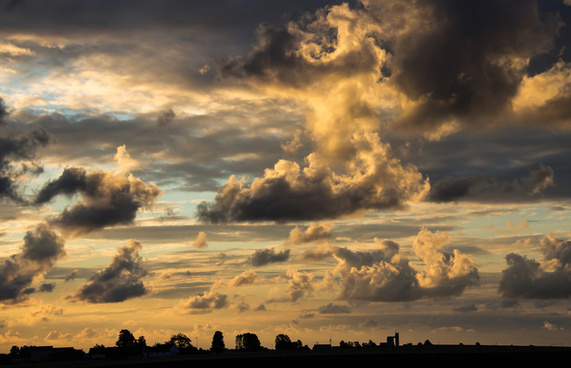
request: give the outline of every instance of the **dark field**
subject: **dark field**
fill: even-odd
[[[187,355],[159,358],[139,358],[120,360],[105,360],[97,361],[89,360],[70,362],[43,362],[20,364],[16,362],[9,363],[5,366],[19,367],[23,366],[56,367],[174,367],[212,368],[225,367],[248,367],[252,368],[263,367],[313,367],[317,368],[342,367],[350,367],[363,364],[375,364],[376,366],[393,367],[409,366],[413,364],[461,364],[504,363],[516,364],[520,363],[533,364],[544,364],[568,362],[571,357],[571,348],[558,347],[464,346],[405,346],[405,347],[381,349],[355,349],[324,351],[311,351],[289,352],[267,351],[246,353],[231,351],[219,354],[205,354]]]

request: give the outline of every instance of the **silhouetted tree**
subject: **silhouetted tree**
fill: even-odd
[[[280,334],[276,336],[275,343],[275,349],[278,350],[291,350],[302,349],[303,345],[301,341],[299,340],[295,341],[295,342],[290,339],[288,335],[282,334]]]
[[[261,344],[256,334],[250,333],[241,334],[236,336],[236,350],[247,351],[256,351],[261,350]]]
[[[19,347],[14,345],[14,346],[11,347],[9,355],[12,357],[18,357],[20,352],[20,348]]]
[[[292,342],[288,335],[282,334],[280,334],[276,336],[275,341],[275,349],[278,350],[291,350],[293,349]]]
[[[369,342],[364,342],[362,345],[362,347],[367,348],[372,348],[378,346],[371,340],[367,341]]]
[[[169,343],[175,345],[181,353],[187,353],[193,350],[195,350],[191,343],[191,339],[189,338],[185,335],[181,333],[180,333],[176,335],[173,335],[169,341],[166,343]]]
[[[139,336],[139,337],[136,342],[137,347],[142,348],[148,347],[147,346],[146,340],[144,336]]]
[[[216,331],[213,336],[210,350],[214,352],[221,352],[225,350],[225,345],[222,332],[220,331]]]
[[[120,331],[118,339],[116,342],[116,346],[123,349],[132,348],[136,345],[136,340],[134,336],[129,330],[125,329],[124,329]]]

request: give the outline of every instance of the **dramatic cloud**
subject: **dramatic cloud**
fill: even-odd
[[[429,188],[428,182],[413,165],[403,163],[395,157],[389,145],[383,142],[378,131],[381,115],[379,110],[383,104],[376,88],[381,75],[379,67],[388,54],[378,47],[367,23],[361,23],[362,12],[351,9],[345,4],[317,14],[299,22],[288,24],[287,29],[277,29],[266,26],[261,27],[258,34],[259,42],[246,60],[231,59],[219,69],[224,77],[245,79],[257,87],[308,106],[306,127],[314,150],[305,159],[304,165],[284,159],[277,162],[272,169],[266,169],[263,177],[247,183],[232,176],[219,190],[214,202],[200,204],[197,214],[199,219],[206,222],[255,221],[269,220],[280,222],[286,221],[331,219],[351,215],[366,210],[388,210],[401,209],[425,196]]]
[[[228,305],[227,295],[216,293],[212,291],[209,291],[204,293],[190,297],[186,300],[180,303],[180,308],[186,310],[190,313],[207,313],[219,309],[226,308]]]
[[[392,58],[386,67],[392,84],[407,97],[411,105],[399,120],[408,126],[436,126],[454,121],[465,123],[487,124],[486,119],[494,121],[509,110],[511,101],[517,94],[527,68],[530,58],[548,52],[553,45],[553,39],[560,25],[554,15],[541,14],[536,1],[486,1],[475,3],[463,3],[448,1],[405,2],[398,7],[394,1],[370,2],[369,10],[384,31],[389,26],[388,38],[385,31],[379,35],[386,44],[390,44]]]
[[[259,267],[264,266],[271,263],[284,262],[288,260],[290,255],[290,250],[285,250],[280,252],[276,252],[272,247],[267,249],[263,249],[257,250],[250,256],[249,261],[253,266]]]
[[[133,240],[129,240],[128,245],[118,248],[118,253],[113,259],[109,266],[93,275],[88,282],[81,286],[77,291],[70,299],[75,300],[80,300],[92,303],[113,303],[120,302],[147,294],[148,290],[141,279],[148,274],[142,265],[142,257],[138,254],[142,248],[141,244]]]
[[[326,244],[313,251],[304,254],[304,260],[317,260],[332,255],[338,262],[335,272],[339,273],[341,280],[340,299],[394,302],[415,300],[426,297],[456,296],[462,293],[466,287],[476,285],[479,280],[478,269],[470,256],[464,255],[457,250],[452,253],[447,253],[441,250],[450,240],[448,234],[441,232],[433,233],[423,228],[418,234],[413,245],[413,251],[425,266],[420,270],[415,269],[408,258],[400,253],[398,244],[392,241],[375,239],[380,249],[372,251],[355,251]]]
[[[214,202],[200,204],[197,217],[204,222],[317,220],[342,217],[368,210],[403,209],[407,203],[423,199],[430,187],[416,168],[397,159],[379,131],[395,128],[420,132],[430,139],[438,140],[465,127],[521,122],[512,106],[524,80],[550,72],[550,64],[528,76],[530,61],[552,50],[560,24],[555,13],[543,12],[534,1],[499,3],[487,0],[476,4],[428,1],[420,2],[368,1],[353,7],[344,4],[327,8],[280,27],[262,25],[258,30],[258,42],[246,58],[229,58],[218,67],[221,77],[246,81],[261,90],[295,100],[308,107],[306,130],[313,146],[303,165],[290,160],[281,160],[261,177],[250,182],[232,177],[219,190]],[[491,197],[508,193],[517,200],[529,194],[537,195],[553,182],[553,170],[543,165],[527,182],[500,183],[477,177],[441,179],[430,198],[435,201],[451,201],[467,195]]]
[[[541,241],[541,245],[545,259],[538,261],[514,253],[510,253],[506,257],[508,268],[504,270],[499,286],[499,291],[504,297],[513,298],[544,299],[565,299],[571,297],[571,242],[562,240],[550,235]]]
[[[123,172],[118,172],[99,170],[93,170],[88,172],[82,168],[66,168],[60,177],[45,184],[36,197],[36,204],[42,204],[48,202],[59,194],[71,195],[76,193],[81,194],[81,199],[69,209],[65,208],[60,214],[49,220],[52,225],[61,228],[64,234],[75,236],[114,225],[124,224],[131,224],[134,220],[139,209],[149,207],[154,201],[162,193],[154,183],[146,184],[141,180]]]
[[[421,200],[429,190],[429,185],[413,167],[404,168],[396,158],[388,158],[387,147],[380,142],[375,134],[366,134],[356,138],[363,145],[363,150],[356,153],[356,161],[349,165],[349,172],[343,175],[337,175],[310,156],[308,166],[302,169],[296,162],[281,160],[271,169],[266,170],[264,178],[257,178],[249,186],[234,177],[219,189],[214,203],[200,203],[197,214],[200,220],[214,223],[232,221],[253,221],[270,220],[278,222],[297,220],[316,220],[350,215],[366,209],[404,209],[408,200]]]
[[[34,280],[51,270],[57,261],[65,255],[64,245],[66,241],[53,231],[49,229],[47,225],[42,223],[37,226],[33,231],[28,231],[25,236],[23,245],[20,252],[10,257],[9,259],[0,261],[0,301],[17,302],[23,299],[28,295],[36,291],[35,288],[30,287]],[[40,291],[50,291],[54,288],[49,284],[45,284],[40,287]]]

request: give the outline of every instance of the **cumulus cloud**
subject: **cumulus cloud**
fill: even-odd
[[[41,223],[33,230],[28,231],[24,237],[22,247],[19,253],[12,255],[9,259],[0,261],[0,301],[15,302],[25,299],[27,295],[35,292],[36,288],[30,287],[35,280],[39,278],[52,269],[56,262],[64,256],[65,252],[64,248],[65,242],[63,238],[53,231],[52,232],[46,224]],[[49,291],[50,287],[48,283],[47,286],[40,286],[41,291]]]
[[[477,176],[455,178],[449,177],[444,178],[433,184],[429,195],[428,200],[435,202],[470,201],[488,202],[525,201],[536,199],[549,187],[554,185],[554,172],[552,168],[546,165],[542,165],[537,169],[532,171],[526,176],[511,182],[502,182],[482,176],[476,177]]]
[[[304,259],[322,259],[328,256],[333,256],[338,262],[335,272],[339,274],[341,282],[340,298],[348,300],[382,301],[389,302],[409,301],[424,298],[450,296],[456,296],[462,293],[466,287],[476,285],[479,280],[478,269],[471,257],[461,254],[457,249],[450,253],[445,252],[441,249],[450,241],[448,233],[439,232],[431,232],[423,228],[418,234],[413,245],[413,252],[422,261],[423,269],[417,269],[412,265],[411,261],[400,252],[398,244],[390,240],[374,239],[379,249],[370,251],[356,251],[327,244],[317,248],[314,252],[306,252]]]
[[[141,278],[147,275],[147,271],[143,268],[142,259],[138,252],[143,248],[141,244],[134,240],[129,240],[127,245],[118,248],[118,253],[107,267],[93,275],[88,281],[80,287],[74,295],[69,298],[72,300],[79,300],[91,303],[113,303],[120,302],[147,294],[148,290]]]
[[[429,184],[413,165],[405,164],[395,157],[389,145],[381,139],[378,129],[381,120],[379,94],[384,95],[383,91],[376,90],[380,77],[379,65],[387,58],[387,53],[378,47],[369,27],[361,18],[362,12],[344,4],[318,13],[313,17],[290,23],[283,29],[267,26],[260,27],[257,44],[246,60],[231,59],[219,68],[224,77],[244,79],[278,96],[294,99],[308,106],[306,128],[313,150],[302,163],[284,159],[278,161],[273,168],[266,169],[263,176],[249,183],[232,176],[219,190],[214,202],[200,204],[197,213],[198,218],[205,222],[258,221],[267,220],[279,222],[302,220],[320,220],[352,215],[368,210],[391,210],[405,208],[408,203],[420,200],[427,192]],[[315,93],[316,89],[328,93]]]
[[[193,243],[192,246],[196,248],[205,248],[208,246],[207,237],[205,232],[199,232],[199,233]]]
[[[315,241],[323,239],[327,239],[332,236],[331,232],[332,224],[326,224],[314,223],[309,226],[305,231],[301,230],[298,226],[291,230],[289,236],[288,244],[296,245]]]
[[[288,285],[284,295],[280,297],[269,300],[271,302],[296,302],[300,299],[305,297],[311,294],[313,290],[313,283],[315,279],[315,275],[311,273],[303,271],[299,271],[296,269],[289,269],[286,273],[288,280]]]
[[[233,278],[228,284],[228,286],[233,287],[241,286],[250,284],[254,283],[257,279],[258,276],[256,272],[252,270],[247,270],[249,271],[245,271],[241,274]]]
[[[283,159],[254,180],[242,180],[232,176],[219,190],[214,202],[200,204],[197,217],[204,222],[321,220],[357,214],[362,211],[399,209],[424,197],[430,186],[415,167],[401,162],[384,140],[385,132],[420,133],[434,140],[467,128],[504,124],[527,124],[520,116],[532,114],[514,111],[514,100],[520,97],[523,84],[546,73],[557,74],[548,80],[558,79],[556,91],[568,91],[570,70],[554,72],[551,65],[538,66],[536,59],[555,50],[555,39],[562,24],[556,15],[538,7],[537,2],[532,0],[499,2],[489,0],[472,4],[449,2],[362,1],[357,7],[343,4],[329,7],[279,27],[265,24],[258,28],[257,42],[247,56],[229,58],[218,65],[219,74],[224,78],[243,80],[267,93],[297,101],[307,107],[305,134],[310,140],[312,152],[303,163]],[[522,182],[498,183],[486,178],[472,177],[443,179],[431,194],[431,200],[442,202],[460,199],[477,198],[492,200],[506,194],[503,198],[520,200],[529,195],[537,195],[553,183],[552,170],[545,165]],[[542,109],[555,99],[564,107],[570,93],[546,97]],[[530,86],[529,90],[546,90]]]
[[[254,266],[259,267],[264,266],[271,263],[284,262],[288,260],[290,255],[290,250],[284,250],[277,253],[274,248],[269,248],[267,249],[260,249],[255,251],[249,258],[249,262]]]
[[[356,160],[347,165],[348,172],[344,174],[337,174],[321,163],[315,155],[307,157],[308,165],[302,169],[296,162],[281,160],[271,169],[266,169],[264,177],[255,179],[250,185],[232,176],[229,181],[220,188],[213,203],[202,202],[198,207],[197,216],[201,221],[216,223],[234,221],[256,221],[269,220],[279,222],[298,220],[317,220],[345,216],[369,209],[405,209],[409,200],[417,201],[423,198],[429,190],[429,184],[413,166],[403,167],[398,159],[388,157],[387,147],[379,141],[377,135],[372,133],[354,136],[363,145],[363,150],[355,153]]]
[[[541,245],[544,255],[544,259],[540,260],[529,259],[516,253],[511,253],[506,256],[506,260],[508,267],[502,271],[502,278],[499,285],[499,291],[504,297],[513,298],[542,299],[562,299],[571,297],[571,242],[556,238],[549,234],[548,237],[542,240]]]
[[[227,295],[217,293],[212,291],[207,292],[203,293],[190,297],[186,300],[180,303],[179,307],[191,313],[207,313],[219,309],[226,308],[229,304],[227,299]]]
[[[154,183],[145,184],[142,180],[131,175],[127,175],[121,171],[117,172],[100,170],[85,171],[85,169],[72,167],[64,170],[60,177],[45,184],[36,196],[35,204],[43,204],[48,202],[58,195],[64,194],[69,196],[75,194],[80,194],[82,199],[69,208],[65,208],[60,214],[49,220],[50,224],[60,228],[65,235],[75,236],[110,226],[122,224],[131,224],[134,220],[139,209],[149,207],[162,193]]]
[[[39,310],[30,313],[29,316],[30,319],[35,321],[40,320],[45,322],[50,320],[54,316],[59,316],[63,315],[63,309],[59,307],[55,307],[48,304],[43,304]]]

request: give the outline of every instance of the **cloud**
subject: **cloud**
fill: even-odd
[[[55,330],[53,330],[48,333],[44,339],[44,341],[53,341],[66,340],[68,341],[73,339],[74,335],[70,333],[63,333],[59,331]]]
[[[19,129],[13,123],[6,121],[9,114],[5,105],[4,100],[0,98],[0,198],[5,197],[20,202],[24,202],[19,186],[20,177],[26,174],[36,174],[42,171],[42,167],[35,161],[35,155],[39,148],[47,146],[53,139],[46,130],[36,124],[28,124]]]
[[[187,300],[181,302],[179,305],[180,308],[189,312],[190,313],[206,313],[210,312],[214,310],[226,308],[228,305],[227,295],[216,293],[212,291],[208,291],[197,295],[189,297]]]
[[[331,303],[328,304],[323,306],[318,307],[318,310],[320,314],[347,314],[351,313],[351,311],[348,306],[344,305],[338,305]]]
[[[149,207],[162,193],[154,183],[145,184],[142,180],[122,172],[116,173],[112,171],[94,170],[88,172],[84,169],[71,167],[64,170],[60,177],[45,184],[36,196],[35,204],[42,204],[48,202],[58,195],[64,194],[69,196],[76,193],[81,194],[81,199],[70,208],[66,208],[58,215],[48,220],[52,226],[59,227],[65,235],[76,236],[110,226],[122,224],[131,224],[134,220],[139,209]]]
[[[502,271],[502,277],[498,289],[502,296],[509,298],[542,299],[565,299],[571,297],[571,272],[569,271],[571,267],[571,242],[556,238],[549,234],[546,239],[541,240],[541,245],[544,255],[544,259],[539,261],[525,257],[515,253],[511,253],[506,256],[506,260],[508,267]]]
[[[450,241],[448,233],[439,232],[431,232],[423,228],[417,235],[412,248],[414,253],[421,261],[424,266],[420,269],[413,268],[412,262],[400,252],[398,243],[388,240],[374,239],[380,249],[369,251],[355,251],[327,244],[320,247],[314,252],[308,252],[304,255],[304,259],[322,259],[328,256],[333,256],[338,262],[335,272],[339,274],[341,283],[340,299],[349,300],[396,302],[417,300],[423,298],[433,298],[460,295],[466,287],[477,285],[479,278],[477,266],[470,256],[464,255],[455,249],[451,254],[441,250]]]
[[[458,178],[446,177],[433,184],[429,195],[428,200],[435,202],[470,201],[487,202],[524,201],[528,201],[536,199],[549,187],[554,185],[554,170],[550,167],[545,165],[541,165],[538,169],[532,171],[526,176],[511,182],[501,182],[481,176],[462,177]]]
[[[303,271],[299,271],[296,269],[291,269],[286,272],[286,276],[288,277],[288,285],[285,293],[282,297],[276,298],[269,300],[269,302],[296,302],[300,299],[310,295],[313,290],[313,282],[315,278],[314,274]]]
[[[141,244],[134,240],[128,240],[127,245],[118,248],[118,253],[107,267],[99,271],[95,274],[84,284],[68,299],[85,301],[91,303],[115,303],[124,301],[131,298],[140,297],[148,293],[148,288],[143,284],[142,277],[148,275],[142,264],[142,258],[138,253],[142,248]]]
[[[51,292],[53,291],[55,287],[55,283],[44,283],[46,284],[42,284],[39,289],[39,292]]]
[[[203,203],[198,207],[197,216],[203,222],[266,221],[286,222],[290,221],[331,219],[358,214],[368,210],[391,210],[407,208],[408,203],[421,200],[429,189],[429,183],[413,165],[400,162],[379,133],[379,123],[382,119],[380,97],[387,94],[377,88],[381,76],[379,67],[387,57],[387,53],[379,48],[367,22],[363,22],[363,11],[350,8],[347,4],[332,7],[281,28],[262,25],[258,32],[258,42],[245,60],[231,59],[219,66],[222,77],[244,79],[260,90],[288,99],[292,99],[307,107],[306,128],[312,151],[301,163],[283,158],[250,183],[232,176],[219,190],[213,203]]]
[[[312,151],[303,162],[282,159],[254,180],[239,179],[233,176],[220,188],[214,201],[199,205],[197,216],[203,222],[323,220],[359,214],[367,210],[398,210],[425,197],[430,185],[414,166],[398,160],[385,140],[386,133],[420,134],[435,140],[470,128],[529,125],[514,108],[513,103],[534,67],[534,78],[553,72],[550,64],[537,70],[536,58],[554,51],[558,31],[562,24],[557,14],[539,8],[536,1],[526,0],[512,12],[512,2],[502,3],[487,0],[477,5],[433,2],[366,1],[355,7],[344,4],[329,7],[281,26],[261,25],[257,33],[257,42],[247,56],[229,58],[217,66],[221,77],[248,83],[267,94],[294,100],[307,109],[305,134],[310,141]],[[492,201],[497,198],[521,201],[539,195],[553,183],[553,169],[543,166],[522,181],[500,182],[477,176],[441,179],[429,199],[440,202],[471,200]],[[559,90],[568,90],[570,72],[562,72],[557,72]],[[569,92],[556,97],[560,105],[565,105]],[[544,127],[539,116],[532,125]]]
[[[478,307],[473,303],[468,303],[470,304],[463,305],[452,309],[454,310],[454,311],[463,313],[474,312],[478,311]]]
[[[236,287],[251,284],[255,282],[257,280],[258,276],[256,272],[252,270],[247,270],[249,271],[245,271],[241,274],[233,278],[228,284],[229,287]]]
[[[298,226],[291,230],[289,237],[288,244],[296,245],[315,241],[323,239],[327,239],[332,236],[331,232],[332,224],[324,224],[314,223],[309,226],[305,231],[300,230]]]
[[[61,259],[65,254],[64,246],[65,242],[63,238],[49,228],[45,223],[41,223],[33,230],[28,231],[24,237],[22,247],[19,253],[12,255],[9,259],[0,261],[0,301],[13,302],[18,302],[26,298],[26,296],[36,291],[35,288],[30,288],[30,285],[38,278],[42,276],[53,268],[57,260]],[[43,291],[47,291],[46,287],[42,286]]]
[[[396,158],[388,157],[388,147],[380,142],[377,135],[372,133],[355,136],[355,144],[364,148],[355,153],[355,161],[347,164],[348,172],[344,174],[335,174],[314,155],[307,157],[308,165],[302,169],[296,162],[281,160],[271,169],[266,169],[264,178],[257,178],[248,186],[233,176],[219,190],[213,203],[202,202],[198,207],[197,216],[201,221],[215,223],[237,221],[258,221],[267,220],[279,222],[298,220],[318,220],[351,215],[363,210],[390,210],[407,208],[407,201],[417,201],[424,197],[429,189],[429,184],[413,166],[403,167]]]
[[[550,331],[564,330],[564,328],[563,327],[559,327],[556,325],[547,321],[544,321],[544,323],[543,328],[544,328]]]
[[[264,266],[271,263],[284,262],[288,260],[290,255],[290,250],[284,250],[279,252],[275,252],[274,248],[264,249],[256,250],[249,258],[249,262],[254,266],[259,267]]]
[[[239,313],[245,312],[249,310],[250,310],[250,308],[249,304],[242,302],[237,307]]]
[[[541,16],[536,1],[508,2],[483,1],[477,4],[463,4],[452,2],[427,2],[416,5],[410,3],[397,8],[391,3],[372,2],[371,10],[384,26],[391,22],[400,28],[386,41],[390,42],[393,56],[387,67],[391,74],[390,79],[397,89],[405,94],[411,105],[399,120],[408,127],[419,126],[436,126],[451,120],[459,120],[465,124],[486,125],[486,117],[495,122],[497,117],[503,115],[509,110],[511,101],[516,95],[526,71],[528,60],[537,55],[545,53],[553,47],[553,39],[560,25],[555,17]],[[394,9],[398,9],[401,23],[393,21]],[[517,3],[517,10],[512,9]]]
[[[36,311],[29,314],[29,317],[31,320],[48,321],[50,320],[52,316],[59,316],[63,315],[63,309],[58,307],[54,307],[54,306],[47,304],[43,304],[40,309]]]
[[[206,248],[208,244],[207,242],[207,238],[206,233],[201,231],[202,232],[199,232],[194,242],[193,242],[192,246],[196,248]]]

